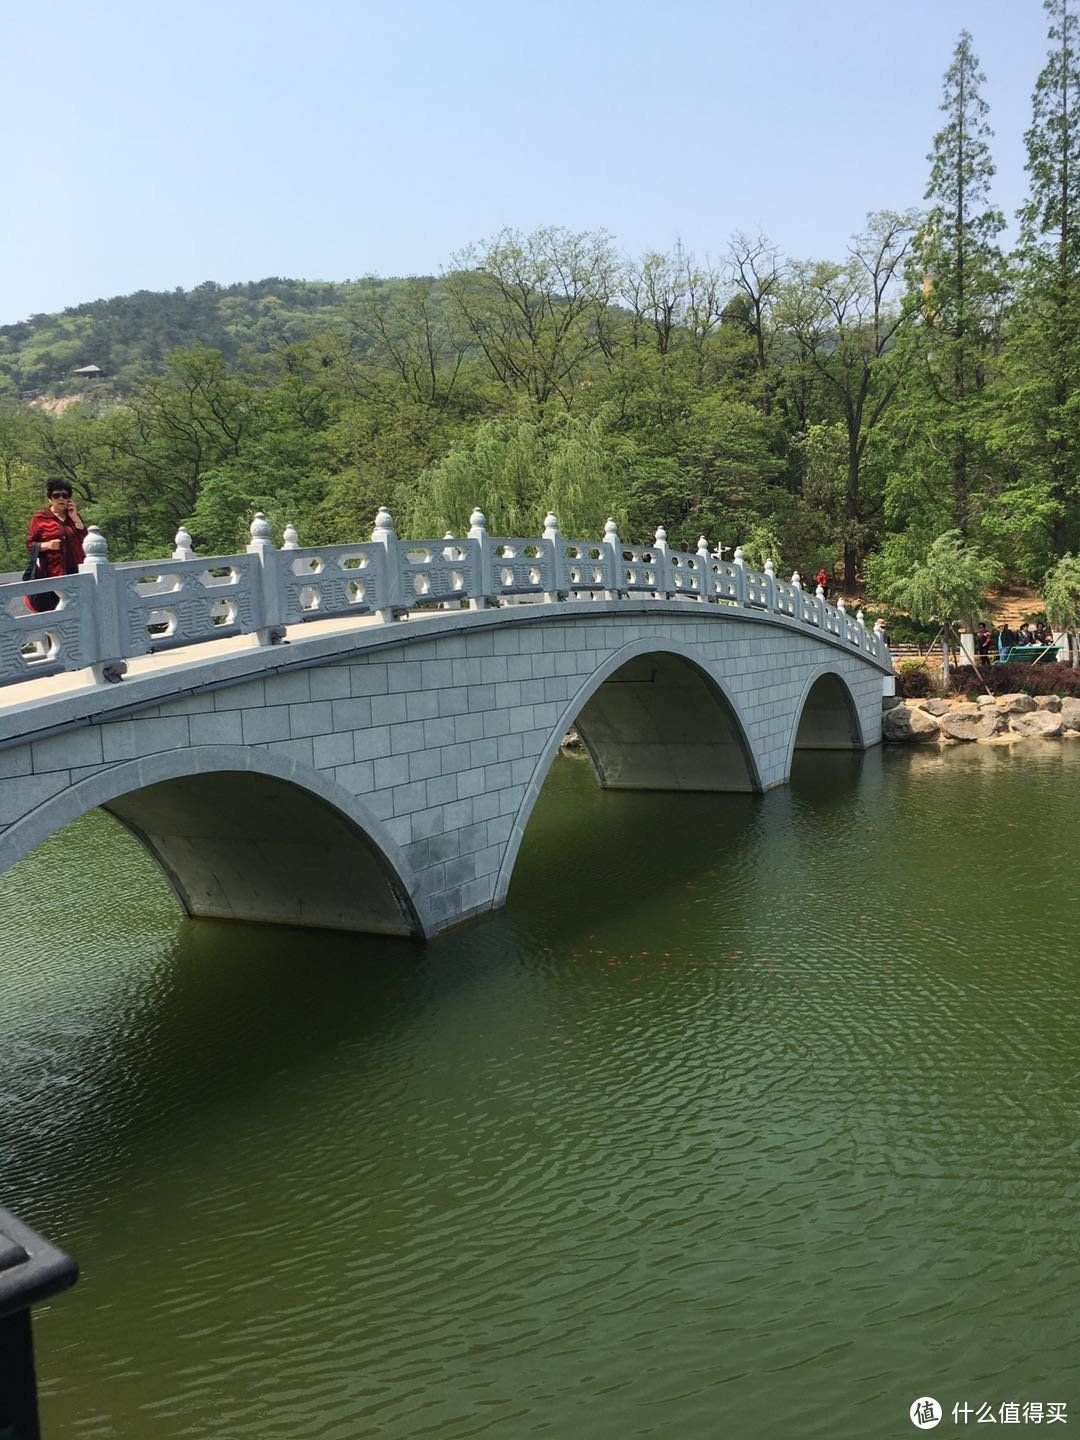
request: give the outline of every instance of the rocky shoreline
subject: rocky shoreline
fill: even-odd
[[[886,710],[882,718],[882,740],[895,744],[944,744],[956,742],[977,742],[987,744],[1009,744],[1022,739],[1060,739],[1080,736],[1080,699],[1053,695],[1036,697],[1019,693],[1000,696],[981,696],[975,704],[963,698],[952,699],[903,700]]]

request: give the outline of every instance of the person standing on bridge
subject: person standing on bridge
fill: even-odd
[[[27,549],[37,543],[39,553],[38,572],[41,577],[56,577],[76,573],[84,558],[83,542],[86,532],[86,526],[75,503],[71,486],[66,481],[54,479],[46,483],[47,506],[31,515],[27,537]],[[27,604],[34,610],[55,609],[59,601],[53,592],[27,597]]]

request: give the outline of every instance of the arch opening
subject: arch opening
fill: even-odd
[[[848,687],[837,674],[829,672],[819,676],[809,688],[795,734],[794,750],[860,750],[864,747],[858,715]]]
[[[606,788],[747,793],[760,789],[751,757],[735,712],[715,682],[695,664],[674,652],[648,652],[629,659],[599,685],[580,710],[574,724],[592,762],[600,784]]]
[[[317,795],[283,778],[249,771],[220,771],[169,778],[114,797],[101,805],[140,840],[165,873],[183,909],[193,916],[409,936],[421,929],[407,893],[383,855],[360,827]]]

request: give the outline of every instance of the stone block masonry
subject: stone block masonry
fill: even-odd
[[[503,903],[531,810],[566,729],[576,725],[602,784],[641,789],[762,791],[787,781],[795,747],[860,748],[880,742],[883,664],[871,655],[784,618],[654,599],[435,613],[403,623],[239,652],[228,658],[22,708],[0,715],[0,869],[88,808],[102,804],[131,829],[157,858],[189,913],[426,936]]]

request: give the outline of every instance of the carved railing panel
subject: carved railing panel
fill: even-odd
[[[260,568],[257,558],[247,554],[201,559],[126,563],[115,567],[115,582],[120,634],[125,656],[134,656],[184,645],[195,644],[253,631],[262,625]]]
[[[663,596],[666,585],[665,554],[652,546],[622,545],[620,552],[618,590],[627,593],[648,593]]]
[[[3,587],[3,601],[0,605],[0,686],[32,678],[85,668],[97,659],[94,646],[93,579],[87,575],[78,574],[45,580],[17,581]],[[59,596],[56,608],[36,612],[26,604],[26,596]]]
[[[385,547],[371,542],[353,545],[290,548],[273,554],[273,564],[276,569],[281,623],[290,624],[345,615],[369,615],[385,606]]]
[[[479,597],[480,590],[478,582],[479,556],[479,543],[467,538],[450,540],[415,541],[398,540],[398,563],[401,581],[400,592],[403,605],[409,609]]]
[[[553,543],[540,537],[522,539],[491,537],[488,542],[491,554],[492,586],[494,598],[550,593],[556,589],[555,576],[555,555]]]

